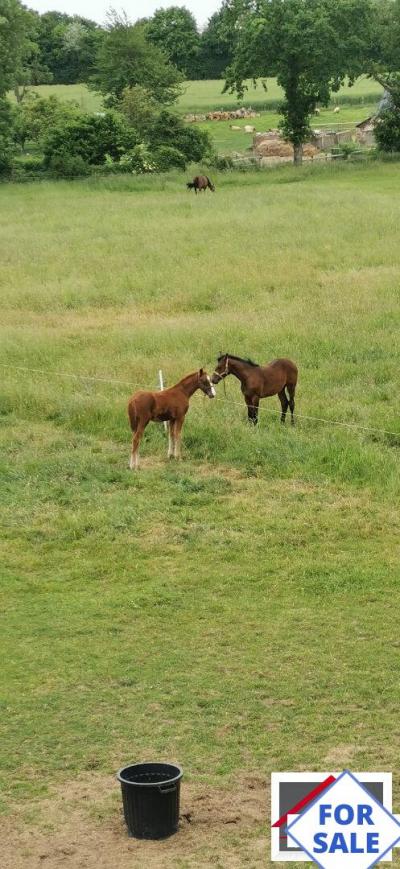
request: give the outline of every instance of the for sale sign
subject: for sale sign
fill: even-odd
[[[324,775],[308,773],[296,774],[272,774],[272,809],[273,813],[272,832],[272,860],[301,861],[312,861],[323,869],[369,869],[381,860],[391,860],[391,849],[400,842],[400,821],[391,813],[391,774],[359,773],[355,775],[347,771],[340,774],[332,773]]]

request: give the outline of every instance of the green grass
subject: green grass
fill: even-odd
[[[281,117],[276,111],[260,112],[259,118],[230,121],[209,121],[198,124],[211,135],[218,153],[227,154],[236,152],[241,153],[252,147],[253,134],[246,134],[243,130],[244,126],[248,124],[255,127],[256,132],[264,132],[278,127]],[[327,125],[335,130],[340,123],[340,129],[346,129],[342,126],[348,123],[349,127],[373,114],[376,110],[376,103],[359,105],[347,105],[341,106],[340,114],[335,114],[332,109],[322,109],[319,115],[312,118],[312,127],[317,129]],[[240,131],[231,129],[231,124],[241,127]]]
[[[270,108],[270,102],[278,103],[282,96],[282,90],[278,85],[275,79],[266,79],[267,87],[265,91],[260,80],[255,88],[250,80],[246,83],[247,89],[242,99],[238,99],[235,94],[223,93],[224,80],[211,80],[186,82],[184,86],[184,92],[179,101],[179,106],[186,112],[205,112],[215,109],[235,108],[242,105],[250,105],[257,110],[266,107]],[[343,86],[338,93],[332,95],[332,102],[341,104],[347,100],[356,102],[360,104],[378,101],[382,93],[382,88],[378,83],[362,76],[352,87]]]
[[[101,110],[102,106],[102,96],[89,89],[85,83],[70,85],[41,85],[29,88],[29,91],[42,97],[48,97],[52,95],[63,101],[77,103],[82,110],[86,112],[93,112]],[[13,92],[9,92],[8,96],[14,103],[15,99]]]
[[[379,163],[215,176],[216,195],[191,196],[181,175],[3,187],[0,226],[2,241],[1,413],[2,607],[1,765],[4,802],[10,811],[47,792],[49,785],[78,777],[86,770],[111,773],[127,759],[164,756],[180,760],[188,778],[208,787],[230,785],[239,771],[267,776],[273,770],[326,768],[335,753],[335,768],[398,770],[398,645],[399,437],[308,421],[306,415],[400,432],[398,384],[400,165]],[[238,383],[229,378],[214,402],[195,395],[184,431],[184,462],[167,464],[163,429],[150,426],[143,445],[143,468],[137,475],[127,471],[130,437],[124,408],[133,389],[155,386],[160,366],[169,384],[203,363],[211,372],[218,352],[226,350],[262,361],[287,354],[299,364],[298,427],[280,427],[276,399],[265,400],[259,431],[248,430]],[[56,372],[122,380],[113,384],[56,377]],[[398,774],[394,775],[394,806],[400,803]]]
[[[222,94],[224,80],[188,81],[183,86],[183,92],[178,102],[179,109],[183,112],[206,112],[210,110],[222,108],[235,108],[242,105],[251,105],[258,110],[265,107],[270,108],[270,103],[277,103],[282,97],[282,90],[277,84],[275,79],[267,79],[267,91],[263,87],[260,81],[255,89],[251,82],[247,82],[248,89],[243,99],[237,99],[236,95],[228,93]],[[100,95],[92,91],[84,83],[75,85],[41,85],[31,88],[32,91],[46,97],[52,94],[57,95],[59,99],[75,101],[86,111],[98,111],[103,103]],[[378,101],[382,92],[382,87],[377,83],[366,78],[360,78],[353,87],[343,86],[337,95],[332,94],[332,103],[346,104],[347,100],[360,105],[370,104]],[[14,94],[10,92],[9,96],[14,101]],[[277,104],[271,107],[276,110]]]

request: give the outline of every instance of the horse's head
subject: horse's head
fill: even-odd
[[[216,367],[211,377],[211,381],[213,384],[217,384],[229,374],[229,358],[228,354],[221,354],[218,358]]]
[[[203,392],[206,395],[210,398],[214,398],[216,396],[216,392],[213,386],[210,378],[206,371],[202,368],[198,371],[199,383],[199,387]]]

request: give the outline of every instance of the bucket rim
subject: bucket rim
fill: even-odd
[[[136,787],[151,788],[170,785],[175,783],[181,779],[183,775],[183,769],[179,764],[168,761],[143,761],[123,765],[116,774],[116,777],[120,783],[131,785]],[[150,766],[159,766],[161,765],[173,767],[179,772],[167,780],[150,782],[135,782],[123,777],[124,772],[135,767]]]

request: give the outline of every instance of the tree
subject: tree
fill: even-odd
[[[392,98],[390,105],[381,112],[377,120],[374,132],[378,147],[380,151],[400,153],[400,99],[397,95],[396,98]]]
[[[158,103],[172,103],[178,96],[183,76],[169,60],[162,50],[148,42],[145,35],[145,28],[142,24],[131,25],[126,17],[112,13],[107,31],[98,52],[94,73],[90,82],[91,86],[105,95],[109,105],[116,105],[121,98],[125,88],[140,85],[146,88]]]
[[[228,71],[226,86],[242,95],[244,90],[244,79],[251,77],[275,76],[283,89],[285,97],[280,110],[283,117],[280,125],[285,138],[293,144],[295,163],[302,163],[303,144],[310,135],[310,118],[318,104],[327,105],[332,91],[337,91],[347,76],[351,84],[365,69],[365,58],[372,31],[372,18],[369,0],[249,0],[239,11],[235,6],[238,34],[238,42],[233,63]]]
[[[184,7],[171,6],[165,9],[158,9],[148,23],[145,29],[146,37],[149,42],[165,51],[172,63],[189,79],[194,77],[196,66],[196,61],[199,49],[200,39],[195,18],[189,10]]]
[[[39,25],[37,39],[42,64],[50,70],[54,82],[58,84],[69,84],[86,81],[92,72],[95,59],[104,33],[103,29],[94,22],[79,16],[69,16],[63,13],[55,12],[49,12],[39,16]]]
[[[400,0],[382,0],[374,6],[375,21],[374,34],[370,49],[367,70],[370,76],[380,83],[397,104],[400,102]]]
[[[203,79],[218,79],[222,77],[228,65],[232,62],[235,39],[235,30],[233,26],[231,28],[226,6],[222,6],[220,10],[211,16],[206,27],[203,31],[200,38],[200,45],[197,66],[197,75]]]
[[[51,129],[60,124],[81,116],[79,106],[71,102],[63,102],[53,95],[48,98],[40,97],[36,94],[30,94],[23,102],[14,107],[13,114],[12,138],[24,151],[25,141],[31,141],[39,145]]]
[[[154,123],[160,111],[159,106],[149,91],[140,85],[129,88],[125,88],[119,103],[119,109],[127,120],[129,124],[137,130],[142,139],[145,139],[149,130]]]
[[[33,13],[29,13],[18,0],[0,0],[0,96],[6,93],[8,89],[13,88],[23,74],[27,59],[33,47],[30,39],[30,35]]]
[[[9,101],[5,98],[0,96],[0,177],[9,175],[12,167],[12,147],[11,134],[12,126],[11,109]]]

